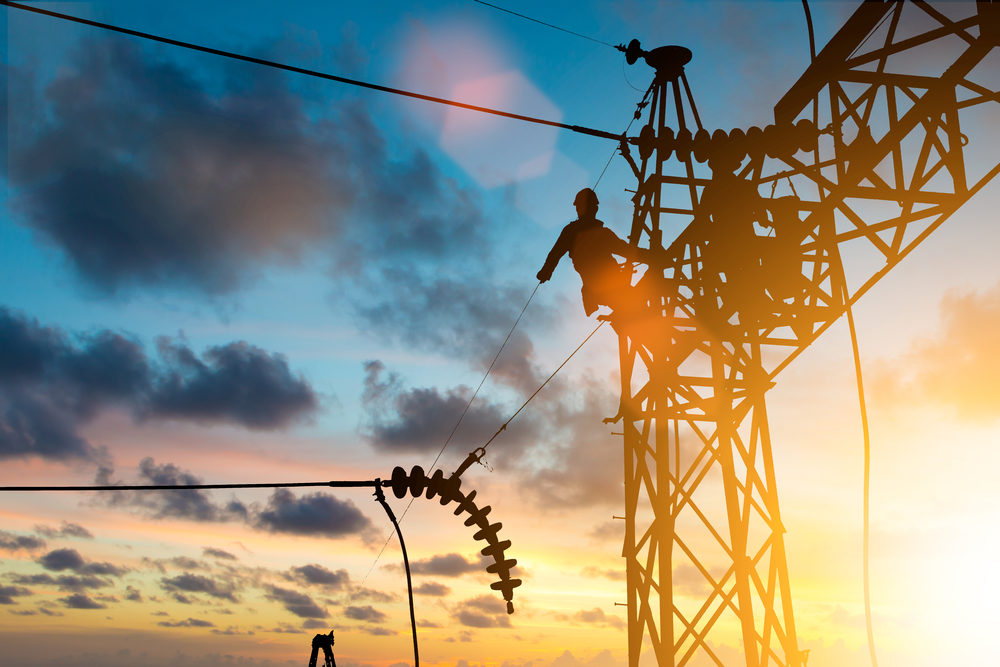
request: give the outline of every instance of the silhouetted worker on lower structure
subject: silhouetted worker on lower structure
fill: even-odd
[[[540,282],[546,282],[564,254],[568,252],[571,260],[583,283],[581,291],[585,313],[589,316],[601,305],[606,305],[615,310],[620,306],[631,287],[631,275],[623,270],[613,254],[635,261],[638,253],[637,249],[625,242],[596,218],[599,202],[595,192],[588,187],[578,191],[574,202],[579,217],[565,226],[536,276]]]
[[[318,652],[321,648],[324,653],[325,660],[324,667],[336,667],[336,665],[332,649],[335,642],[333,629],[328,635],[320,634],[315,635],[312,641],[312,649],[308,667],[317,667]]]

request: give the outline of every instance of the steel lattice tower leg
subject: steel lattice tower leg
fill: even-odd
[[[746,315],[707,317],[732,292],[705,268],[705,247],[677,245],[662,249],[661,214],[696,215],[700,190],[708,181],[695,176],[691,155],[678,155],[684,175],[666,174],[662,137],[674,134],[667,117],[672,115],[679,135],[687,131],[683,101],[692,100],[682,68],[663,68],[654,79],[648,121],[637,141],[641,162],[630,243],[648,240],[651,251],[683,255],[666,270],[649,269],[634,288],[646,305],[641,315],[618,319],[622,381],[621,414],[624,426],[625,502],[626,531],[623,552],[626,562],[629,662],[636,667],[647,642],[658,665],[713,664],[729,666],[718,653],[720,644],[741,645],[748,667],[804,665],[795,634],[764,395],[771,384],[764,379],[759,342]]]

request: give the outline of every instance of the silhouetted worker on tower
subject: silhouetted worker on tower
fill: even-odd
[[[631,277],[612,256],[617,255],[634,261],[638,254],[637,249],[625,242],[596,218],[599,202],[595,192],[587,187],[578,192],[574,200],[578,218],[565,226],[536,276],[540,282],[546,282],[564,254],[568,252],[571,260],[583,283],[581,291],[585,313],[589,316],[601,305],[606,305],[615,310],[620,306],[631,287]]]

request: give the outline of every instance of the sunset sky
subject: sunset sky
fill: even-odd
[[[0,229],[0,485],[285,482],[387,478],[395,465],[430,467],[536,283],[535,275],[561,228],[574,217],[573,195],[596,181],[616,146],[602,139],[418,101],[147,42],[2,7],[5,119]],[[335,630],[339,667],[411,665],[412,653],[401,552],[390,525],[368,489],[297,489],[224,492],[0,494],[0,661],[13,665],[305,665],[314,633]],[[871,429],[871,595],[880,666],[995,665],[1000,659],[994,627],[1000,615],[1000,484],[1000,350],[999,182],[994,181],[856,306]],[[414,573],[421,660],[426,666],[617,667],[627,663],[623,537],[622,442],[600,419],[618,410],[618,341],[607,326],[535,398],[462,479],[502,525],[521,585],[509,617],[470,528],[437,502],[416,500],[401,523]],[[609,47],[470,2],[109,1],[36,3],[48,9],[333,74],[611,132],[624,130],[653,73]],[[868,665],[862,589],[862,437],[848,327],[840,321],[779,376],[768,406],[799,645],[810,650],[809,667]],[[768,124],[775,104],[810,62],[801,2],[511,2],[503,6],[611,44],[684,45],[694,53],[686,72],[705,126],[724,129]],[[579,279],[566,258],[538,293],[437,466],[448,473],[498,428],[594,328],[580,306]],[[599,183],[600,218],[622,238],[629,232],[633,178],[626,162],[616,157]],[[856,2],[810,2],[820,47],[839,29]],[[996,146],[1000,104],[982,126],[966,128],[972,142]],[[720,655],[740,656],[737,637],[718,637]],[[398,517],[407,504],[389,495]]]

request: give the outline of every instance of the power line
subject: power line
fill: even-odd
[[[30,6],[20,4],[6,0],[0,0],[0,4],[13,8],[140,38],[174,46],[296,73],[369,89],[403,96],[532,123],[555,127],[595,137],[619,140],[620,135],[591,128],[563,123],[526,115],[513,113],[404,90],[285,64],[273,61],[165,37]]]
[[[852,305],[845,282],[842,282],[842,292],[846,305],[846,311],[852,346],[863,436],[864,457],[863,462],[863,533],[862,546],[863,590],[866,630],[871,667],[878,667],[872,618],[870,587],[870,481],[871,449],[870,430],[864,390],[860,352]]]
[[[472,0],[479,4],[499,10],[529,21],[537,23],[587,40],[617,49],[615,45],[609,43],[550,23],[528,16],[482,0]]]
[[[348,488],[355,487],[389,486],[390,482],[381,480],[345,481],[334,480],[321,482],[256,483],[208,484],[152,485],[83,485],[17,486],[8,486],[0,487],[0,492],[12,492],[23,491],[28,492],[47,491],[113,491],[136,490],[187,490],[269,488],[318,487]]]

